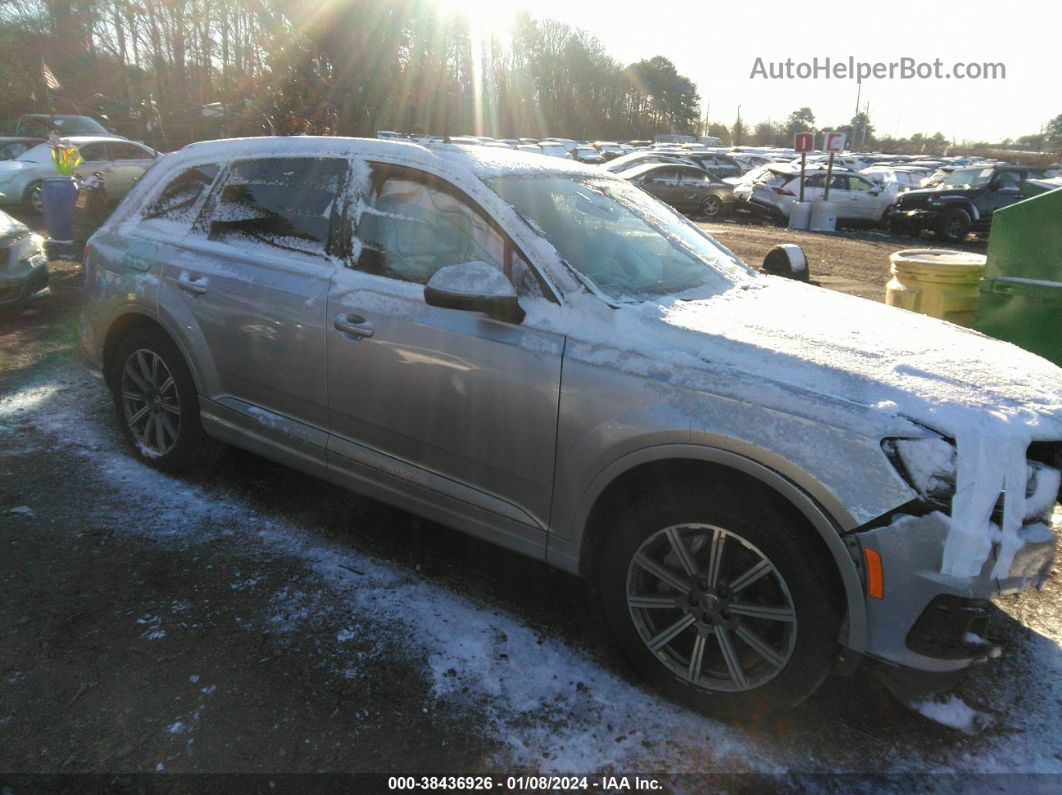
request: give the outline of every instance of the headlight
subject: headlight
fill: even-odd
[[[887,439],[882,442],[882,447],[899,473],[925,501],[936,507],[950,510],[950,504],[956,489],[956,469],[957,451],[953,442],[937,437],[913,439]],[[1049,518],[1058,499],[1062,473],[1059,469],[1035,460],[1028,460],[1023,521],[1045,520]],[[993,518],[997,521],[1003,508],[1002,494],[995,507]]]
[[[956,476],[956,449],[954,444],[942,438],[921,438],[917,439],[886,439],[883,443],[883,448],[898,471],[919,495],[934,505],[947,507],[955,490]]]

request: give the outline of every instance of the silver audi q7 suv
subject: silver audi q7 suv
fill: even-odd
[[[1043,584],[1051,569],[1062,454],[1062,370],[1012,346],[940,321],[756,272],[671,209],[626,182],[591,166],[520,152],[353,139],[296,137],[193,144],[154,166],[91,240],[84,259],[88,297],[82,332],[83,349],[109,387],[131,451],[147,464],[172,473],[204,461],[220,443],[230,443],[595,580],[615,636],[639,669],[671,695],[702,710],[741,716],[792,706],[810,695],[839,661],[868,660],[897,681],[938,682],[990,654],[988,598]]]

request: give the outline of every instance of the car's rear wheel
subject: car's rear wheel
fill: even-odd
[[[123,433],[137,457],[155,468],[169,472],[181,471],[212,460],[220,445],[205,434],[199,415],[199,403],[192,375],[178,348],[163,331],[152,328],[140,328],[126,336],[113,357],[108,378]]]
[[[939,217],[935,231],[938,237],[948,242],[962,242],[967,236],[973,224],[969,214],[964,209],[953,207],[944,210]]]
[[[703,200],[701,210],[704,217],[711,219],[717,218],[722,214],[723,206],[722,201],[716,196],[710,195]]]
[[[802,527],[758,498],[743,502],[693,483],[689,489],[650,496],[618,520],[615,532],[607,541],[598,576],[609,625],[637,668],[672,697],[708,713],[748,718],[792,707],[812,694],[831,669],[837,656],[841,613],[831,589],[831,568]]]

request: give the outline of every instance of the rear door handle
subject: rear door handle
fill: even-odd
[[[180,288],[190,293],[201,295],[207,293],[208,283],[207,278],[201,277],[197,279],[192,277],[189,273],[185,271],[180,274],[177,281]]]
[[[355,314],[340,314],[334,319],[333,326],[339,331],[359,337],[371,337],[374,333],[374,329],[371,323],[362,316]]]

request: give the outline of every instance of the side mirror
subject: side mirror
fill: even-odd
[[[806,257],[801,248],[794,244],[780,244],[770,249],[764,259],[762,270],[766,273],[808,283],[810,274]]]
[[[429,305],[452,309],[483,312],[491,317],[513,323],[522,323],[526,313],[519,305],[515,290],[507,278],[495,267],[485,262],[471,261],[441,268],[431,277],[424,291],[425,302]]]

